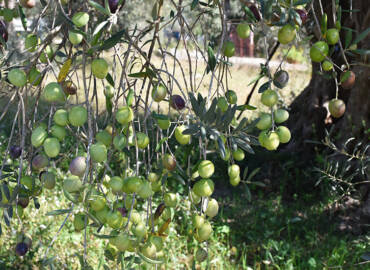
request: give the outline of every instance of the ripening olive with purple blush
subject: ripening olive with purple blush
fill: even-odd
[[[19,146],[14,145],[10,147],[9,153],[12,159],[16,159],[19,158],[22,152],[22,148]]]
[[[33,158],[32,163],[32,167],[37,170],[40,170],[47,166],[49,162],[47,157],[43,154],[39,154]]]
[[[308,16],[307,12],[303,9],[297,9],[295,10],[299,15],[301,19],[303,25],[304,23],[305,25],[306,20],[307,22]]]
[[[69,169],[71,173],[72,174],[76,176],[82,177],[84,175],[86,168],[86,158],[84,157],[79,156],[79,157],[74,158],[70,164]]]
[[[185,102],[183,98],[179,95],[173,95],[170,100],[170,105],[173,109],[177,110],[181,110],[185,108]]]

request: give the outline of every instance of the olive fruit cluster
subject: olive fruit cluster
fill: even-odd
[[[258,137],[260,144],[268,150],[272,151],[277,149],[280,143],[287,143],[291,140],[291,135],[289,129],[284,126],[276,126],[276,124],[280,124],[284,122],[289,119],[289,114],[286,110],[281,108],[274,110],[274,106],[278,103],[278,95],[276,90],[268,89],[262,93],[261,98],[261,103],[270,108],[271,113],[262,113],[256,125],[257,128],[261,131]],[[276,87],[281,88],[285,87],[288,81],[289,77],[288,72],[281,70],[277,72],[276,71],[273,82]]]

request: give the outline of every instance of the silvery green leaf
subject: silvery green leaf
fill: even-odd
[[[193,110],[195,114],[199,117],[200,117],[200,112],[199,105],[196,99],[193,94],[194,93],[189,93],[189,98],[192,105]]]
[[[239,138],[236,138],[235,140],[239,147],[246,151],[247,152],[251,154],[255,154],[254,150],[252,148],[248,143],[243,140]]]
[[[247,123],[247,119],[245,118],[243,118],[240,122],[238,126],[234,129],[233,133],[236,133],[241,130],[245,127]]]
[[[217,105],[217,99],[213,99],[212,103],[209,109],[205,114],[203,120],[202,118],[200,119],[206,122],[211,123],[214,121],[215,117],[214,118],[215,114],[215,110]]]
[[[221,137],[217,137],[217,141],[218,145],[221,155],[222,158],[224,159],[226,156],[226,151],[224,143]]]

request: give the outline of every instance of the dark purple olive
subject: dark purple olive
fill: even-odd
[[[42,154],[39,154],[33,158],[32,163],[32,167],[37,170],[40,170],[47,166],[49,162],[47,157],[46,156]]]
[[[170,100],[170,105],[173,109],[180,110],[184,109],[185,105],[185,101],[184,100],[180,95],[173,95]]]
[[[289,80],[289,74],[285,70],[281,70],[277,72],[276,72],[273,79],[273,82],[275,86],[281,89],[285,87],[287,84]]]
[[[19,242],[16,246],[16,252],[17,256],[23,256],[28,252],[29,248],[27,244],[22,242],[20,244]]]
[[[22,148],[18,146],[14,145],[10,147],[10,151],[9,153],[12,159],[16,159],[19,158],[22,152]]]
[[[306,20],[307,22],[308,16],[307,12],[303,9],[297,9],[295,10],[299,15],[301,19],[303,25],[304,23],[305,25]]]
[[[249,5],[249,8],[252,12],[256,20],[259,21],[261,20],[261,16],[259,11],[255,5],[251,5],[250,7]]]
[[[29,198],[25,196],[20,196],[18,199],[18,203],[16,203],[22,207],[22,208],[26,208],[28,206],[29,202]]]
[[[119,0],[109,0],[108,2],[110,10],[111,13],[115,13],[118,7]],[[105,2],[104,0],[103,2]]]
[[[0,20],[0,34],[6,43],[8,40],[8,33],[6,23],[5,25],[4,21]]]

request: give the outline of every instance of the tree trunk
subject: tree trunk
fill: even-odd
[[[315,145],[309,141],[322,141],[325,137],[325,130],[333,129],[331,139],[335,139],[335,143],[339,149],[348,138],[354,137],[356,142],[360,142],[369,143],[370,117],[370,93],[369,89],[370,81],[369,55],[358,55],[356,56],[347,58],[351,66],[351,70],[356,74],[356,81],[354,87],[349,90],[343,89],[340,85],[338,98],[343,100],[346,105],[346,110],[345,115],[338,119],[331,117],[328,111],[328,102],[335,97],[336,89],[334,78],[329,80],[318,74],[320,70],[320,65],[315,63],[312,67],[312,79],[307,87],[293,102],[290,107],[291,111],[291,115],[288,124],[292,132],[292,141],[287,146],[285,150],[300,156],[303,160],[309,161],[313,160]],[[342,14],[342,26],[354,29],[353,40],[361,33],[365,30],[370,27],[370,11],[368,7],[368,0],[353,1],[353,9],[358,10],[351,15],[347,12]],[[361,187],[362,194],[361,205],[355,212],[357,221],[360,213],[361,218],[370,219],[370,185]],[[324,9],[328,15],[328,28],[333,27],[331,1],[322,1],[324,5]],[[359,49],[369,50],[370,46],[370,35],[369,35],[357,45]],[[340,52],[332,57],[333,61],[340,67],[345,63],[344,58]],[[351,9],[349,5],[350,1],[340,1],[343,9]],[[343,46],[345,41],[346,31],[342,28],[340,33]],[[369,171],[365,176],[365,180],[369,180]],[[314,10],[319,11],[321,7],[317,6]],[[340,73],[338,72],[338,81],[340,81]],[[321,14],[317,14],[320,20]]]
[[[343,100],[346,104],[346,113],[342,118],[336,119],[331,117],[328,112],[328,102],[335,97],[335,83],[333,79],[328,80],[319,74],[320,69],[320,65],[315,62],[312,66],[312,77],[311,81],[305,90],[295,99],[291,105],[291,117],[289,123],[294,138],[287,148],[290,150],[302,150],[311,152],[312,146],[307,140],[322,140],[325,136],[324,130],[329,128],[334,124],[336,131],[340,132],[340,143],[352,136],[360,140],[364,139],[364,132],[369,128],[370,112],[370,93],[369,95],[370,70],[368,60],[366,56],[350,57],[346,56],[351,65],[351,69],[356,75],[356,81],[354,87],[348,91],[339,86],[339,93],[338,98]],[[342,25],[353,29],[357,32],[353,39],[365,30],[370,27],[370,13],[367,0],[361,0],[357,1],[353,1],[353,8],[360,11],[352,13],[352,19],[348,13],[342,13]],[[358,44],[358,48],[365,49],[370,49],[370,34]],[[333,60],[338,66],[342,66],[345,62],[340,52],[333,56]],[[327,14],[331,14],[331,1],[323,1],[330,4],[324,6],[324,10],[327,10]],[[341,1],[342,9],[351,9],[348,5],[349,1]],[[344,43],[346,31],[342,29],[341,34],[342,45]],[[328,28],[333,27],[330,23],[331,16],[328,15],[329,24]],[[338,71],[338,82],[340,74]]]

